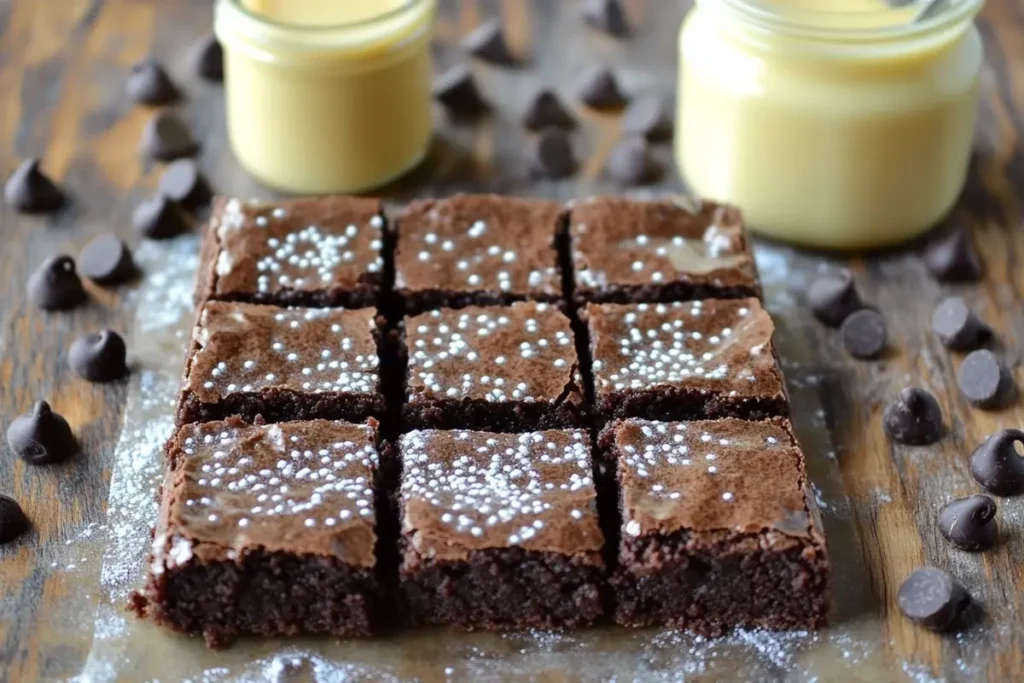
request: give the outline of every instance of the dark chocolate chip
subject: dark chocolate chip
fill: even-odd
[[[576,171],[577,164],[573,150],[570,135],[566,132],[558,128],[547,128],[540,132],[534,144],[532,166],[535,171],[549,178],[558,179],[569,177]]]
[[[524,127],[530,130],[537,131],[550,127],[571,128],[575,126],[576,122],[572,115],[567,111],[555,93],[547,89],[541,89],[529,101],[522,118]]]
[[[988,437],[971,455],[971,471],[976,481],[988,491],[1000,496],[1015,496],[1024,493],[1024,458],[1018,453],[1017,444],[1024,446],[1024,432],[1016,429],[1004,429]]]
[[[211,201],[213,193],[207,181],[194,160],[185,158],[174,161],[167,166],[162,175],[159,182],[159,192],[184,207],[191,210],[197,210]]]
[[[189,221],[182,210],[174,201],[163,195],[157,195],[143,201],[133,212],[132,220],[135,230],[143,236],[152,239],[167,239],[175,237],[189,229]]]
[[[619,0],[586,0],[583,10],[583,16],[588,23],[597,29],[616,37],[623,37],[629,34],[629,25],[623,8]]]
[[[945,571],[932,567],[924,567],[917,570],[906,579],[900,588],[897,598],[898,605],[903,614],[916,623],[931,630],[942,631],[950,627],[958,616],[971,601],[970,595]]]
[[[601,109],[617,108],[623,106],[627,99],[620,89],[616,77],[608,68],[598,65],[590,68],[582,74],[579,81],[577,93],[580,100],[592,108]]]
[[[975,552],[987,550],[993,547],[997,539],[998,529],[995,517],[997,509],[995,503],[990,497],[983,495],[974,495],[969,497],[952,501],[941,508],[938,515],[938,524],[940,532],[953,546],[966,551]]]
[[[927,267],[936,279],[946,282],[963,282],[976,281],[981,277],[983,268],[969,232],[964,229],[954,229],[927,246],[924,257]]]
[[[0,494],[0,545],[12,542],[28,530],[30,526],[29,520],[19,504],[12,498],[6,495]]]
[[[810,285],[807,295],[808,304],[816,317],[825,324],[831,326],[838,326],[851,314],[865,307],[860,298],[853,275],[848,270],[842,270],[832,274],[826,275],[819,278]]]
[[[611,151],[608,158],[607,167],[609,175],[619,182],[628,185],[638,185],[650,180],[652,176],[653,163],[650,158],[648,141],[639,135],[621,140]]]
[[[161,161],[170,161],[195,154],[198,148],[188,127],[173,113],[169,111],[162,111],[157,113],[149,120],[144,128],[140,144],[140,150],[144,156]]]
[[[223,51],[221,45],[213,34],[206,36],[198,42],[194,49],[194,65],[197,74],[208,81],[222,82],[224,78],[223,59]]]
[[[433,96],[451,112],[455,117],[471,117],[487,110],[487,105],[480,93],[470,68],[464,64],[458,64],[437,76],[434,81],[432,89]]]
[[[126,345],[121,336],[112,330],[104,330],[78,339],[72,345],[69,351],[69,364],[78,375],[91,382],[108,382],[121,378],[129,372],[126,363]]]
[[[887,341],[887,334],[884,316],[876,311],[869,309],[862,309],[851,314],[843,322],[840,329],[841,336],[845,347],[849,354],[855,358],[865,360],[876,359],[881,355],[885,348]]]
[[[58,255],[49,258],[40,265],[30,277],[27,284],[28,295],[35,305],[44,310],[52,311],[70,309],[86,301],[86,294],[76,270],[75,261],[68,255]]]
[[[125,243],[117,237],[111,234],[103,234],[90,241],[79,254],[78,263],[81,274],[99,284],[104,285],[112,285],[122,283],[132,278],[137,272],[131,251]]]
[[[502,66],[515,66],[518,61],[516,57],[511,51],[505,39],[501,18],[494,17],[481,24],[463,39],[463,46],[472,55],[490,63]]]
[[[959,297],[949,297],[942,301],[933,312],[932,325],[934,331],[941,342],[950,349],[963,351],[975,349],[991,337],[992,333],[991,329],[980,320],[968,307],[964,300]]]
[[[883,427],[890,439],[898,443],[909,445],[927,445],[937,442],[943,435],[943,422],[941,409],[936,399],[929,391],[916,387],[909,387],[900,391],[896,399],[886,407],[883,416]]]
[[[40,161],[36,159],[28,159],[21,164],[11,175],[6,182],[4,190],[5,201],[11,206],[22,213],[47,213],[55,211],[64,204],[64,195],[58,186],[40,170]]]
[[[167,104],[177,99],[178,91],[162,65],[153,58],[146,58],[133,65],[126,84],[126,90],[133,101],[140,104],[155,105]]]
[[[670,118],[667,114],[667,106],[664,99],[658,95],[648,95],[632,100],[623,113],[621,123],[622,133],[629,135],[641,135],[651,140],[658,140],[670,135],[672,131],[672,123]]]
[[[38,401],[30,412],[16,418],[9,427],[6,434],[9,446],[20,457],[30,464],[37,465],[51,464],[65,460],[78,452],[78,445],[70,426],[62,416],[54,412],[46,401]]]
[[[1016,388],[1013,378],[1008,369],[992,351],[981,349],[972,352],[966,356],[957,373],[957,381],[962,394],[973,404],[982,408],[999,408],[1016,398]]]

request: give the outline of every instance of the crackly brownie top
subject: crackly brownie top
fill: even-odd
[[[580,430],[554,430],[518,434],[425,430],[402,435],[400,442],[403,471],[401,489],[403,533],[418,555],[446,559],[463,559],[470,551],[489,548],[521,547],[530,550],[571,554],[600,551],[603,540],[598,521],[587,432]]]
[[[778,397],[784,390],[776,369],[772,340],[774,326],[771,318],[756,299],[710,300],[666,304],[588,304],[586,310],[590,325],[595,387],[600,396],[626,390],[645,390],[667,385],[742,397]]]
[[[192,336],[197,345],[183,387],[204,402],[214,402],[230,394],[279,389],[308,393],[375,393],[378,385],[378,357],[373,331],[375,327],[375,311],[369,308],[357,310],[289,308],[230,302],[211,301],[205,305]]]
[[[396,289],[408,292],[428,290],[497,292],[521,295],[539,295],[558,296],[561,292],[554,239],[563,215],[563,208],[555,202],[490,195],[457,195],[447,199],[416,201],[409,205],[397,220],[399,237],[396,259]]]
[[[241,298],[254,294],[270,294],[288,291],[349,290],[361,284],[378,284],[383,267],[382,250],[384,222],[381,202],[375,199],[346,197],[325,197],[273,202],[219,199],[209,227],[218,241],[212,296]]]
[[[757,533],[763,530],[780,532],[785,535],[805,537],[814,534],[815,523],[810,515],[802,457],[788,421],[780,418],[755,422],[731,419],[669,423],[630,419],[614,426],[614,441],[621,492],[623,538],[688,530],[698,532],[728,530],[743,533]]]
[[[601,290],[614,285],[656,285],[679,281],[725,287],[757,287],[757,274],[749,242],[738,211],[730,207],[683,197],[674,200],[640,201],[614,197],[596,197],[577,202],[572,206],[569,219],[573,261],[578,285]]]
[[[235,420],[183,426],[172,440],[174,470],[170,475],[155,541],[155,570],[181,565],[194,556],[203,561],[235,559],[241,551],[260,550],[333,556],[351,565],[373,567],[375,542],[374,481],[378,466],[375,427],[322,420],[253,426]]]
[[[508,307],[470,307],[458,310],[444,309],[426,313],[406,319],[406,340],[409,355],[408,388],[411,403],[442,399],[470,399],[494,402],[516,402],[555,401],[563,398],[569,389],[580,386],[575,347],[569,320],[553,306],[545,303],[520,302]]]

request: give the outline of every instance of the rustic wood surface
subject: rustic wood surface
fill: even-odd
[[[66,365],[66,351],[74,337],[105,326],[129,332],[135,313],[123,302],[127,290],[90,289],[90,304],[68,314],[43,314],[26,301],[24,284],[34,265],[55,252],[76,253],[92,236],[111,230],[136,243],[128,221],[133,205],[153,190],[159,169],[138,159],[137,139],[149,112],[131,105],[122,88],[131,63],[150,53],[164,61],[187,94],[180,107],[202,141],[201,161],[219,191],[243,195],[268,194],[238,169],[225,143],[221,89],[191,77],[189,47],[210,28],[211,3],[197,0],[0,0],[0,175],[6,176],[23,157],[38,156],[72,196],[70,207],[54,217],[22,217],[3,207],[0,227],[0,430],[42,397],[68,418],[80,436],[84,453],[63,465],[32,468],[0,448],[0,491],[18,498],[33,521],[33,532],[0,552],[0,680],[29,681],[70,677],[79,672],[90,647],[92,624],[67,619],[98,599],[99,561],[93,556],[74,574],[50,570],[59,550],[91,523],[103,523],[113,452],[122,422],[126,385],[93,386],[75,377]],[[995,428],[1023,424],[1021,404],[993,413],[972,409],[956,391],[955,370],[962,357],[945,352],[929,331],[931,309],[944,293],[961,292],[995,328],[1018,378],[1024,329],[1021,204],[1024,199],[1024,10],[1019,0],[990,0],[979,23],[986,39],[987,57],[972,179],[952,220],[970,223],[988,271],[984,282],[972,286],[942,287],[928,276],[913,250],[851,259],[866,298],[879,304],[889,321],[894,352],[879,363],[858,363],[844,354],[835,336],[799,311],[784,322],[811,357],[783,359],[805,379],[815,381],[848,497],[874,603],[862,608],[876,612],[895,680],[906,678],[899,662],[916,661],[934,676],[956,679],[968,643],[914,629],[894,608],[901,579],[922,562],[952,568],[973,587],[992,625],[985,681],[1024,680],[1024,519],[1018,502],[1000,501],[1005,523],[1002,542],[991,552],[971,557],[950,549],[936,532],[934,511],[950,497],[978,491],[967,469],[969,450]],[[516,123],[528,92],[544,82],[571,94],[574,77],[597,58],[617,67],[628,90],[674,92],[677,28],[687,3],[637,0],[626,3],[636,32],[624,42],[597,35],[578,22],[576,3],[517,0],[495,1],[443,0],[435,51],[439,67],[459,58],[456,41],[482,17],[502,11],[512,46],[529,56],[529,66],[514,71],[475,66],[495,115],[471,125],[453,125],[439,112],[437,141],[425,165],[384,192],[395,200],[467,189],[566,197],[618,189],[603,177],[603,163],[618,134],[617,118],[576,109],[585,122],[575,137],[582,163],[579,177],[559,184],[532,180],[522,150],[528,138]],[[885,401],[910,382],[935,390],[951,423],[949,437],[931,449],[895,449],[884,439],[879,418]],[[840,260],[784,250],[796,297],[809,275]],[[666,171],[657,188],[676,188],[668,146],[657,149]]]

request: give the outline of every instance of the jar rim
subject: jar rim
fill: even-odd
[[[226,0],[237,11],[246,16],[248,20],[260,23],[272,28],[293,31],[298,31],[310,34],[320,34],[342,30],[355,30],[372,27],[392,20],[431,0],[406,0],[400,5],[384,13],[356,21],[343,22],[335,24],[322,25],[290,23],[275,20],[260,12],[252,9],[245,4],[244,0]]]

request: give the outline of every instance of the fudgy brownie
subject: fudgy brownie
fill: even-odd
[[[788,404],[781,373],[777,366],[772,340],[774,323],[757,299],[737,300],[710,300],[664,304],[588,304],[584,312],[589,327],[596,412],[606,419],[630,417],[665,420],[736,416],[751,419],[788,414]]]
[[[685,197],[673,200],[639,201],[614,197],[597,197],[575,202],[571,207],[568,225],[577,301],[626,303],[683,301],[695,299],[759,297],[761,292],[750,241],[738,211],[731,207]]]
[[[376,199],[348,197],[325,197],[274,202],[218,198],[205,232],[195,296],[197,304],[207,299],[242,301],[287,306],[341,306],[353,308],[370,307],[377,303],[384,276],[384,245],[385,223],[381,202]]]
[[[519,302],[507,307],[470,307],[458,310],[442,309],[406,319],[405,329],[408,361],[406,400],[402,415],[408,427],[447,429],[460,428],[499,431],[521,431],[582,425],[586,422],[583,389],[570,321],[550,303]]]
[[[457,195],[447,199],[422,200],[411,203],[397,218],[398,239],[395,260],[395,288],[408,315],[438,308],[458,308],[469,305],[499,305],[521,300],[554,301],[562,295],[561,279],[557,264],[556,236],[564,221],[564,209],[556,202],[492,195]]]
[[[303,632],[366,636],[375,624],[380,596],[375,560],[378,459],[375,426],[319,421],[250,426],[235,419],[182,427],[167,446],[170,464],[155,532],[147,584],[135,602],[136,609],[162,625],[191,634],[203,634],[212,647],[228,644],[239,634],[288,635]]]
[[[385,402],[378,373],[378,333],[374,310],[282,308],[245,303],[210,301],[204,305],[193,333],[193,349],[187,361],[177,415],[178,424],[209,421],[237,415],[251,422],[257,415],[270,422],[318,418],[360,421],[383,414]]]
[[[607,426],[598,442],[615,461],[620,491],[621,527],[618,566],[611,581],[617,622],[627,626],[670,625],[712,635],[737,626],[788,629],[816,628],[824,625],[829,607],[829,570],[822,525],[805,472],[803,456],[787,420],[779,418],[757,422],[730,419],[676,423],[627,420]]]
[[[581,430],[559,430],[514,434],[463,431],[414,431],[399,438],[403,471],[400,489],[401,539],[400,591],[408,620],[414,624],[444,624],[473,629],[571,628],[588,624],[602,614],[603,536],[599,528],[587,433]]]

